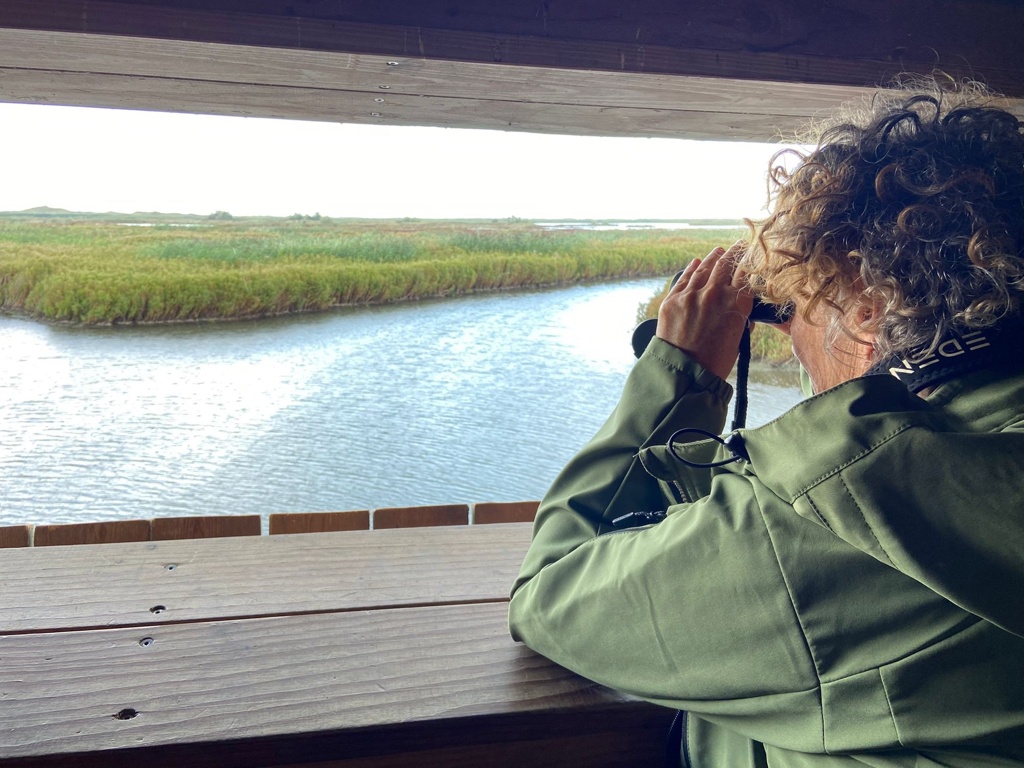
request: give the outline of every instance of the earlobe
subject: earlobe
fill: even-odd
[[[860,358],[858,375],[862,375],[868,371],[873,366],[876,356],[876,349],[875,344],[876,338],[873,332],[861,333],[856,348],[855,354]]]
[[[876,349],[875,344],[877,336],[876,331],[875,319],[880,316],[880,307],[874,302],[868,300],[863,296],[855,311],[855,320],[857,328],[857,337],[860,343],[858,345],[860,356],[868,368],[873,364],[876,356]]]

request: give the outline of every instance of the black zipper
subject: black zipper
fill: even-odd
[[[688,713],[684,710],[677,710],[670,726],[666,741],[665,756],[665,768],[691,768],[691,764],[687,737]]]
[[[688,713],[684,710],[680,710],[682,714],[681,756],[682,768],[691,768],[691,761],[688,740]]]
[[[678,503],[692,503],[688,495],[681,483],[677,480],[671,481],[679,497],[678,499]]]

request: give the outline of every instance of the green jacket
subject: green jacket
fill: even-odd
[[[1024,374],[979,372],[941,386],[925,401],[888,375],[856,379],[805,401],[769,424],[741,432],[749,458],[717,469],[689,469],[670,454],[664,443],[680,427],[721,432],[732,387],[657,338],[631,371],[620,403],[604,426],[558,477],[538,510],[532,543],[509,603],[511,634],[545,656],[597,682],[688,713],[682,762],[700,768],[908,767],[1024,766]],[[609,522],[632,511],[668,509],[663,523],[613,532]],[[713,440],[677,445],[677,453],[696,462],[732,455]]]

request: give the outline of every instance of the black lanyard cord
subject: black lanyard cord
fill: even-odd
[[[744,427],[746,421],[748,401],[747,389],[751,356],[751,324],[747,323],[741,338],[736,370],[736,397],[733,420],[729,431],[735,431]]]

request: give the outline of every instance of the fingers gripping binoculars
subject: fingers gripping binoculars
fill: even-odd
[[[793,306],[789,304],[780,306],[766,303],[755,297],[753,307],[749,317],[750,321],[776,325],[786,323],[793,314]],[[657,326],[657,319],[653,318],[641,322],[634,330],[632,337],[632,345],[635,356],[639,359],[655,334]],[[680,275],[676,274],[673,285]]]

